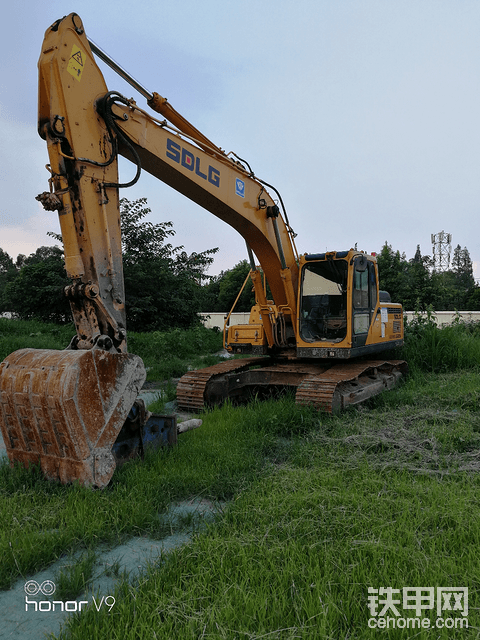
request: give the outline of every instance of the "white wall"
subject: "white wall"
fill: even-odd
[[[453,311],[435,311],[434,314],[436,321],[437,325],[440,326],[451,324],[457,315],[457,312]],[[480,321],[480,311],[459,311],[458,313],[464,321]],[[414,316],[414,311],[405,311],[403,315],[409,319],[407,320],[412,320]],[[427,314],[420,314],[425,316]]]
[[[215,312],[209,313],[200,313],[199,316],[203,318],[204,325],[208,328],[218,327],[219,329],[223,331],[224,324],[227,313]],[[230,324],[248,324],[249,320],[250,312],[233,312],[230,317]]]

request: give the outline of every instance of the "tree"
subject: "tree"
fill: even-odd
[[[171,222],[152,223],[143,219],[151,212],[146,203],[146,198],[131,202],[124,198],[120,202],[120,213],[122,228],[122,243],[127,319],[127,328],[140,331],[162,330],[172,327],[187,327],[198,322],[203,282],[209,278],[206,271],[218,249],[212,249],[199,253],[187,254],[182,247],[174,247],[167,240],[175,234]],[[59,247],[40,247],[35,253],[27,257],[22,256],[20,270],[13,281],[4,286],[2,303],[5,310],[16,312],[22,318],[37,318],[47,321],[61,322],[71,317],[69,304],[63,293],[64,287],[71,283],[64,270],[63,253]],[[0,254],[0,284],[2,273],[2,260],[11,267],[8,256]],[[61,241],[61,235],[50,233],[50,235]]]
[[[408,277],[407,279],[408,264],[405,254],[401,255],[399,251],[393,251],[391,246],[386,241],[380,253],[377,257],[377,261],[379,274],[379,286],[381,290],[385,290],[390,294],[392,301],[399,302],[405,305],[405,302],[408,296]]]
[[[163,330],[172,327],[187,327],[199,322],[198,314],[201,304],[203,282],[209,279],[205,272],[213,261],[213,256],[218,250],[217,248],[198,253],[187,254],[182,246],[174,247],[167,240],[175,235],[172,222],[152,223],[143,219],[151,212],[144,197],[132,202],[124,198],[119,201],[122,229],[122,240],[127,317],[127,328],[140,331]]]
[[[120,212],[122,235],[122,253],[124,265],[162,257],[167,258],[171,256],[172,252],[184,248],[180,247],[174,250],[171,244],[165,244],[166,239],[175,235],[172,222],[163,222],[155,224],[149,221],[143,220],[152,211],[147,205],[147,198],[141,198],[132,202],[123,197],[120,201]]]
[[[6,287],[8,283],[15,279],[18,273],[18,271],[12,259],[7,252],[0,248],[0,313],[10,310],[5,306],[4,293]]]
[[[380,288],[389,291],[393,301],[401,303],[405,309],[416,309],[423,310],[430,306],[437,310],[474,309],[479,305],[479,296],[473,275],[473,267],[468,250],[457,245],[454,251],[451,269],[443,272],[433,272],[433,259],[429,256],[422,256],[419,244],[413,259],[407,262],[404,255],[394,251],[386,242],[377,258],[379,270]]]
[[[2,304],[4,310],[15,312],[23,319],[37,318],[45,322],[64,322],[70,319],[70,308],[67,300],[63,294],[63,289],[69,282],[64,269],[63,252],[58,246],[53,247],[41,247],[24,260],[24,264],[14,279],[7,283],[4,289]]]
[[[406,270],[406,288],[403,294],[403,304],[405,309],[418,310],[424,310],[435,302],[435,293],[431,271],[433,267],[433,262],[431,256],[422,256],[419,244],[417,248],[414,258],[409,261]]]
[[[455,300],[455,308],[459,309],[466,309],[468,302],[475,289],[475,280],[473,274],[473,266],[467,247],[462,248],[458,244],[454,250],[452,261],[451,270],[454,276]]]

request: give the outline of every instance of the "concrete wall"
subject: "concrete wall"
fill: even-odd
[[[456,317],[458,312],[452,311],[436,311],[434,314],[436,321],[437,325],[440,326],[451,324]],[[480,311],[459,311],[458,313],[464,321],[468,322],[473,321],[480,322]],[[408,320],[412,320],[414,316],[414,311],[407,311],[403,314]]]
[[[209,313],[200,313],[199,316],[203,318],[204,325],[208,328],[218,327],[219,329],[223,331],[224,324],[227,314],[228,313],[214,312]],[[249,320],[250,312],[233,312],[230,317],[230,324],[248,324]]]
[[[217,327],[222,331],[227,313],[221,313],[213,312],[211,313],[204,313],[198,314],[204,318],[204,323],[207,328]],[[435,313],[437,325],[442,326],[451,323],[456,316],[456,312],[452,311],[439,311]],[[249,318],[249,313],[238,312],[231,315],[230,320],[230,324],[248,324]],[[460,311],[459,314],[465,321],[480,321],[480,311]],[[414,311],[405,311],[404,316],[409,320],[413,319],[414,315]]]

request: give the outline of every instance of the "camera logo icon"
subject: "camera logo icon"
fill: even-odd
[[[40,593],[46,596],[50,596],[54,594],[56,587],[55,583],[49,580],[46,580],[40,584],[34,580],[30,580],[25,583],[24,588],[25,593],[30,596],[34,596]]]

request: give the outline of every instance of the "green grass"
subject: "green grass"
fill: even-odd
[[[480,540],[479,481],[464,477],[440,482],[436,478],[412,475],[407,472],[378,472],[365,463],[355,469],[286,466],[259,482],[232,504],[222,522],[196,538],[187,548],[175,551],[163,564],[151,568],[135,587],[124,585],[116,593],[115,615],[87,612],[70,626],[71,633],[60,637],[101,639],[168,638],[196,639],[201,638],[357,638],[378,637],[368,628],[367,587],[391,586],[400,589],[404,586],[468,585],[473,607],[480,579],[477,550]],[[449,632],[438,632],[435,638],[466,637]],[[406,637],[396,633],[385,632],[387,638]],[[473,611],[470,616],[470,623],[479,622]],[[429,631],[414,637],[430,638]]]
[[[480,418],[468,405],[476,378],[468,371],[441,375],[426,374],[420,382],[415,378],[365,408],[334,417],[313,414],[296,407],[290,399],[257,403],[233,410],[228,406],[207,413],[204,437],[217,446],[201,473],[206,473],[221,451],[228,447],[233,459],[240,433],[254,438],[258,470],[229,486],[233,496],[220,521],[195,537],[191,543],[148,569],[135,585],[124,583],[115,594],[114,615],[89,611],[70,623],[60,638],[78,639],[195,638],[377,638],[379,631],[368,627],[367,588],[417,586],[469,586],[469,626],[479,628],[478,595],[480,584],[480,478],[478,474],[478,437]],[[392,629],[381,631],[386,638],[454,638],[477,637],[464,629],[415,630],[416,635]],[[434,625],[436,617],[427,612]]]
[[[8,588],[19,575],[25,576],[47,566],[61,555],[70,553],[79,547],[92,548],[102,542],[117,543],[130,535],[148,535],[155,538],[162,535],[162,524],[159,516],[172,501],[197,495],[217,500],[228,500],[256,478],[264,466],[264,457],[276,448],[268,419],[270,410],[263,404],[258,411],[253,405],[239,410],[229,406],[206,413],[201,429],[181,435],[177,448],[147,454],[144,461],[133,461],[118,469],[108,487],[98,493],[80,485],[62,485],[44,479],[39,471],[16,466],[12,469],[5,458],[0,464],[0,554],[3,560],[0,564],[0,588]],[[275,405],[276,415],[286,417],[280,424],[287,424],[296,410],[291,401],[285,399]]]
[[[56,587],[55,598],[59,600],[74,600],[84,593],[90,581],[93,576],[96,558],[96,554],[93,549],[89,549],[78,556],[78,554],[73,554],[69,560],[69,564],[65,565],[55,574],[54,581]]]
[[[478,368],[480,361],[480,322],[464,322],[458,318],[450,325],[439,327],[435,324],[433,313],[429,312],[426,317],[418,315],[411,321],[406,323],[405,330],[405,347],[400,351],[399,355],[408,362],[412,371],[429,371],[433,372],[454,371],[458,369]]]
[[[412,371],[404,384],[360,407],[332,417],[295,404],[290,396],[234,408],[230,404],[205,412],[201,429],[181,435],[176,449],[148,452],[144,461],[132,461],[116,471],[109,487],[99,492],[76,485],[64,486],[44,480],[38,471],[0,464],[0,586],[7,589],[18,576],[25,577],[80,549],[65,580],[82,588],[88,581],[88,566],[80,571],[82,561],[102,543],[115,544],[134,534],[160,538],[165,532],[164,515],[170,503],[195,496],[229,502],[216,523],[196,532],[191,543],[148,568],[133,584],[125,579],[116,592],[113,610],[89,611],[70,619],[61,639],[201,638],[254,639],[327,638],[419,638],[474,638],[480,629],[478,594],[480,579],[480,490],[479,333],[477,324],[438,330],[427,323],[409,326],[404,355]],[[380,630],[368,628],[368,587],[469,586],[469,630]],[[139,334],[130,341],[130,348],[152,362],[171,357],[181,337]],[[186,344],[177,350],[178,357],[186,363],[192,351]],[[198,344],[197,353],[217,347]]]
[[[0,363],[8,355],[14,351],[23,348],[52,349],[61,349],[67,347],[71,339],[75,334],[75,329],[73,324],[63,325],[49,324],[38,321],[29,321],[15,320],[0,318]]]
[[[166,380],[181,376],[190,369],[215,364],[220,361],[214,354],[222,349],[222,333],[199,326],[187,330],[173,329],[168,331],[148,333],[128,332],[128,349],[142,358],[147,369],[147,379],[151,381]],[[61,325],[42,323],[38,321],[25,321],[0,318],[0,362],[9,354],[18,349],[25,348],[50,349],[65,349],[76,332],[73,324]]]

